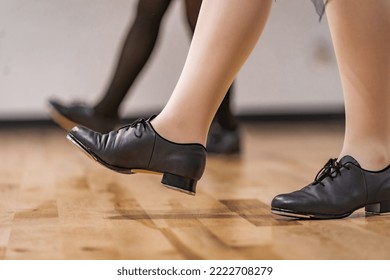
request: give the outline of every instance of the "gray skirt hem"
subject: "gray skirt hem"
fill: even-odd
[[[319,20],[320,22],[322,18],[325,13],[325,8],[329,1],[330,0],[324,0],[326,1],[320,0],[311,0],[315,7],[315,9],[317,13],[319,16]]]

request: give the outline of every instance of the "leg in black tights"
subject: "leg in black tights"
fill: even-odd
[[[160,25],[164,15],[168,8],[172,0],[140,0],[138,4],[137,13],[134,23],[132,25],[126,38],[113,76],[110,84],[104,96],[94,108],[98,114],[108,117],[117,117],[120,105],[124,99],[128,91],[148,60],[154,48],[159,32]]]

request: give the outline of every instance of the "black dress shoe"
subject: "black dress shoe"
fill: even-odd
[[[366,213],[373,214],[381,214],[390,213],[390,166],[380,171],[369,171],[361,168],[358,162],[350,156],[345,156],[338,162],[334,159],[329,160],[327,164],[321,170],[315,178],[314,182],[300,190],[291,193],[278,195],[273,200],[271,204],[273,213],[286,216],[301,218],[330,219],[346,217],[359,208],[365,207]]]
[[[103,133],[106,133],[114,129],[118,122],[118,118],[110,118],[102,116],[95,111],[94,108],[80,103],[76,103],[67,106],[62,104],[55,100],[49,100],[50,108],[50,114],[53,120],[62,127],[66,130],[69,131],[74,127],[78,125],[84,126],[96,131]]]
[[[211,126],[209,132],[206,146],[209,154],[218,155],[236,155],[240,153],[240,132],[238,128],[232,129],[226,129],[217,123],[219,122],[214,121]]]
[[[93,159],[97,161],[106,167],[118,172],[130,174],[141,172],[148,172],[163,173],[162,184],[174,189],[182,191],[190,194],[195,194],[197,181],[201,178],[205,168],[206,158],[206,149],[200,144],[181,144],[175,143],[163,138],[155,131],[150,122],[154,116],[146,120],[140,119],[131,124],[106,134],[102,134],[83,127],[75,127],[69,133],[67,138]]]

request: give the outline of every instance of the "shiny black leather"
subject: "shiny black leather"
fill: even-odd
[[[102,116],[96,113],[93,107],[88,106],[80,103],[81,104],[64,105],[59,102],[55,100],[50,100],[49,103],[51,107],[51,115],[54,120],[63,128],[68,131],[75,126],[80,125],[84,126],[101,133],[107,133],[115,128],[118,123],[118,118],[110,118]]]
[[[316,177],[315,181],[302,189],[291,193],[278,195],[272,201],[271,205],[273,213],[292,217],[325,219],[346,217],[359,208],[366,207],[366,212],[371,212],[375,214],[390,212],[389,206],[390,198],[390,166],[380,171],[375,172],[362,169],[357,161],[352,156],[344,156],[338,163],[334,162],[325,166],[321,173]]]
[[[92,157],[100,163],[109,168],[118,172],[132,174],[140,170],[164,173],[163,183],[169,186],[189,193],[194,194],[197,181],[200,179],[204,171],[206,162],[206,149],[200,144],[181,144],[175,143],[163,138],[155,131],[150,122],[153,117],[146,120],[140,119],[130,125],[125,126],[117,130],[104,134],[99,133],[84,127],[76,127],[69,132],[68,137],[72,142],[81,148]]]

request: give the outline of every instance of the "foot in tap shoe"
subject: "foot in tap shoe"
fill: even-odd
[[[64,105],[59,102],[55,100],[49,100],[50,110],[50,114],[53,120],[63,128],[68,131],[69,131],[74,127],[78,125],[84,126],[101,133],[106,133],[114,129],[118,122],[118,118],[116,117],[111,118],[103,116],[97,113],[94,108],[81,103],[76,103],[69,105]]]
[[[163,177],[161,183],[169,187],[190,194],[195,194],[197,181],[201,178],[205,168],[206,158],[206,149],[200,144],[181,144],[172,142],[162,137],[155,131],[150,122],[155,116],[146,120],[140,119],[115,131],[104,134],[99,133],[84,127],[75,127],[68,134],[67,138],[74,144],[93,159],[108,168],[118,172],[130,174],[134,173],[143,172],[162,173]]]
[[[385,214],[390,213],[390,166],[380,171],[370,171],[363,169],[353,157],[349,156],[345,156],[338,161],[334,159],[329,160],[325,166],[320,171],[313,182],[300,190],[290,193],[278,195],[272,200],[271,207],[273,213],[280,215],[298,218],[327,219],[343,218],[348,216],[356,210],[365,206],[366,213],[371,214]]]

